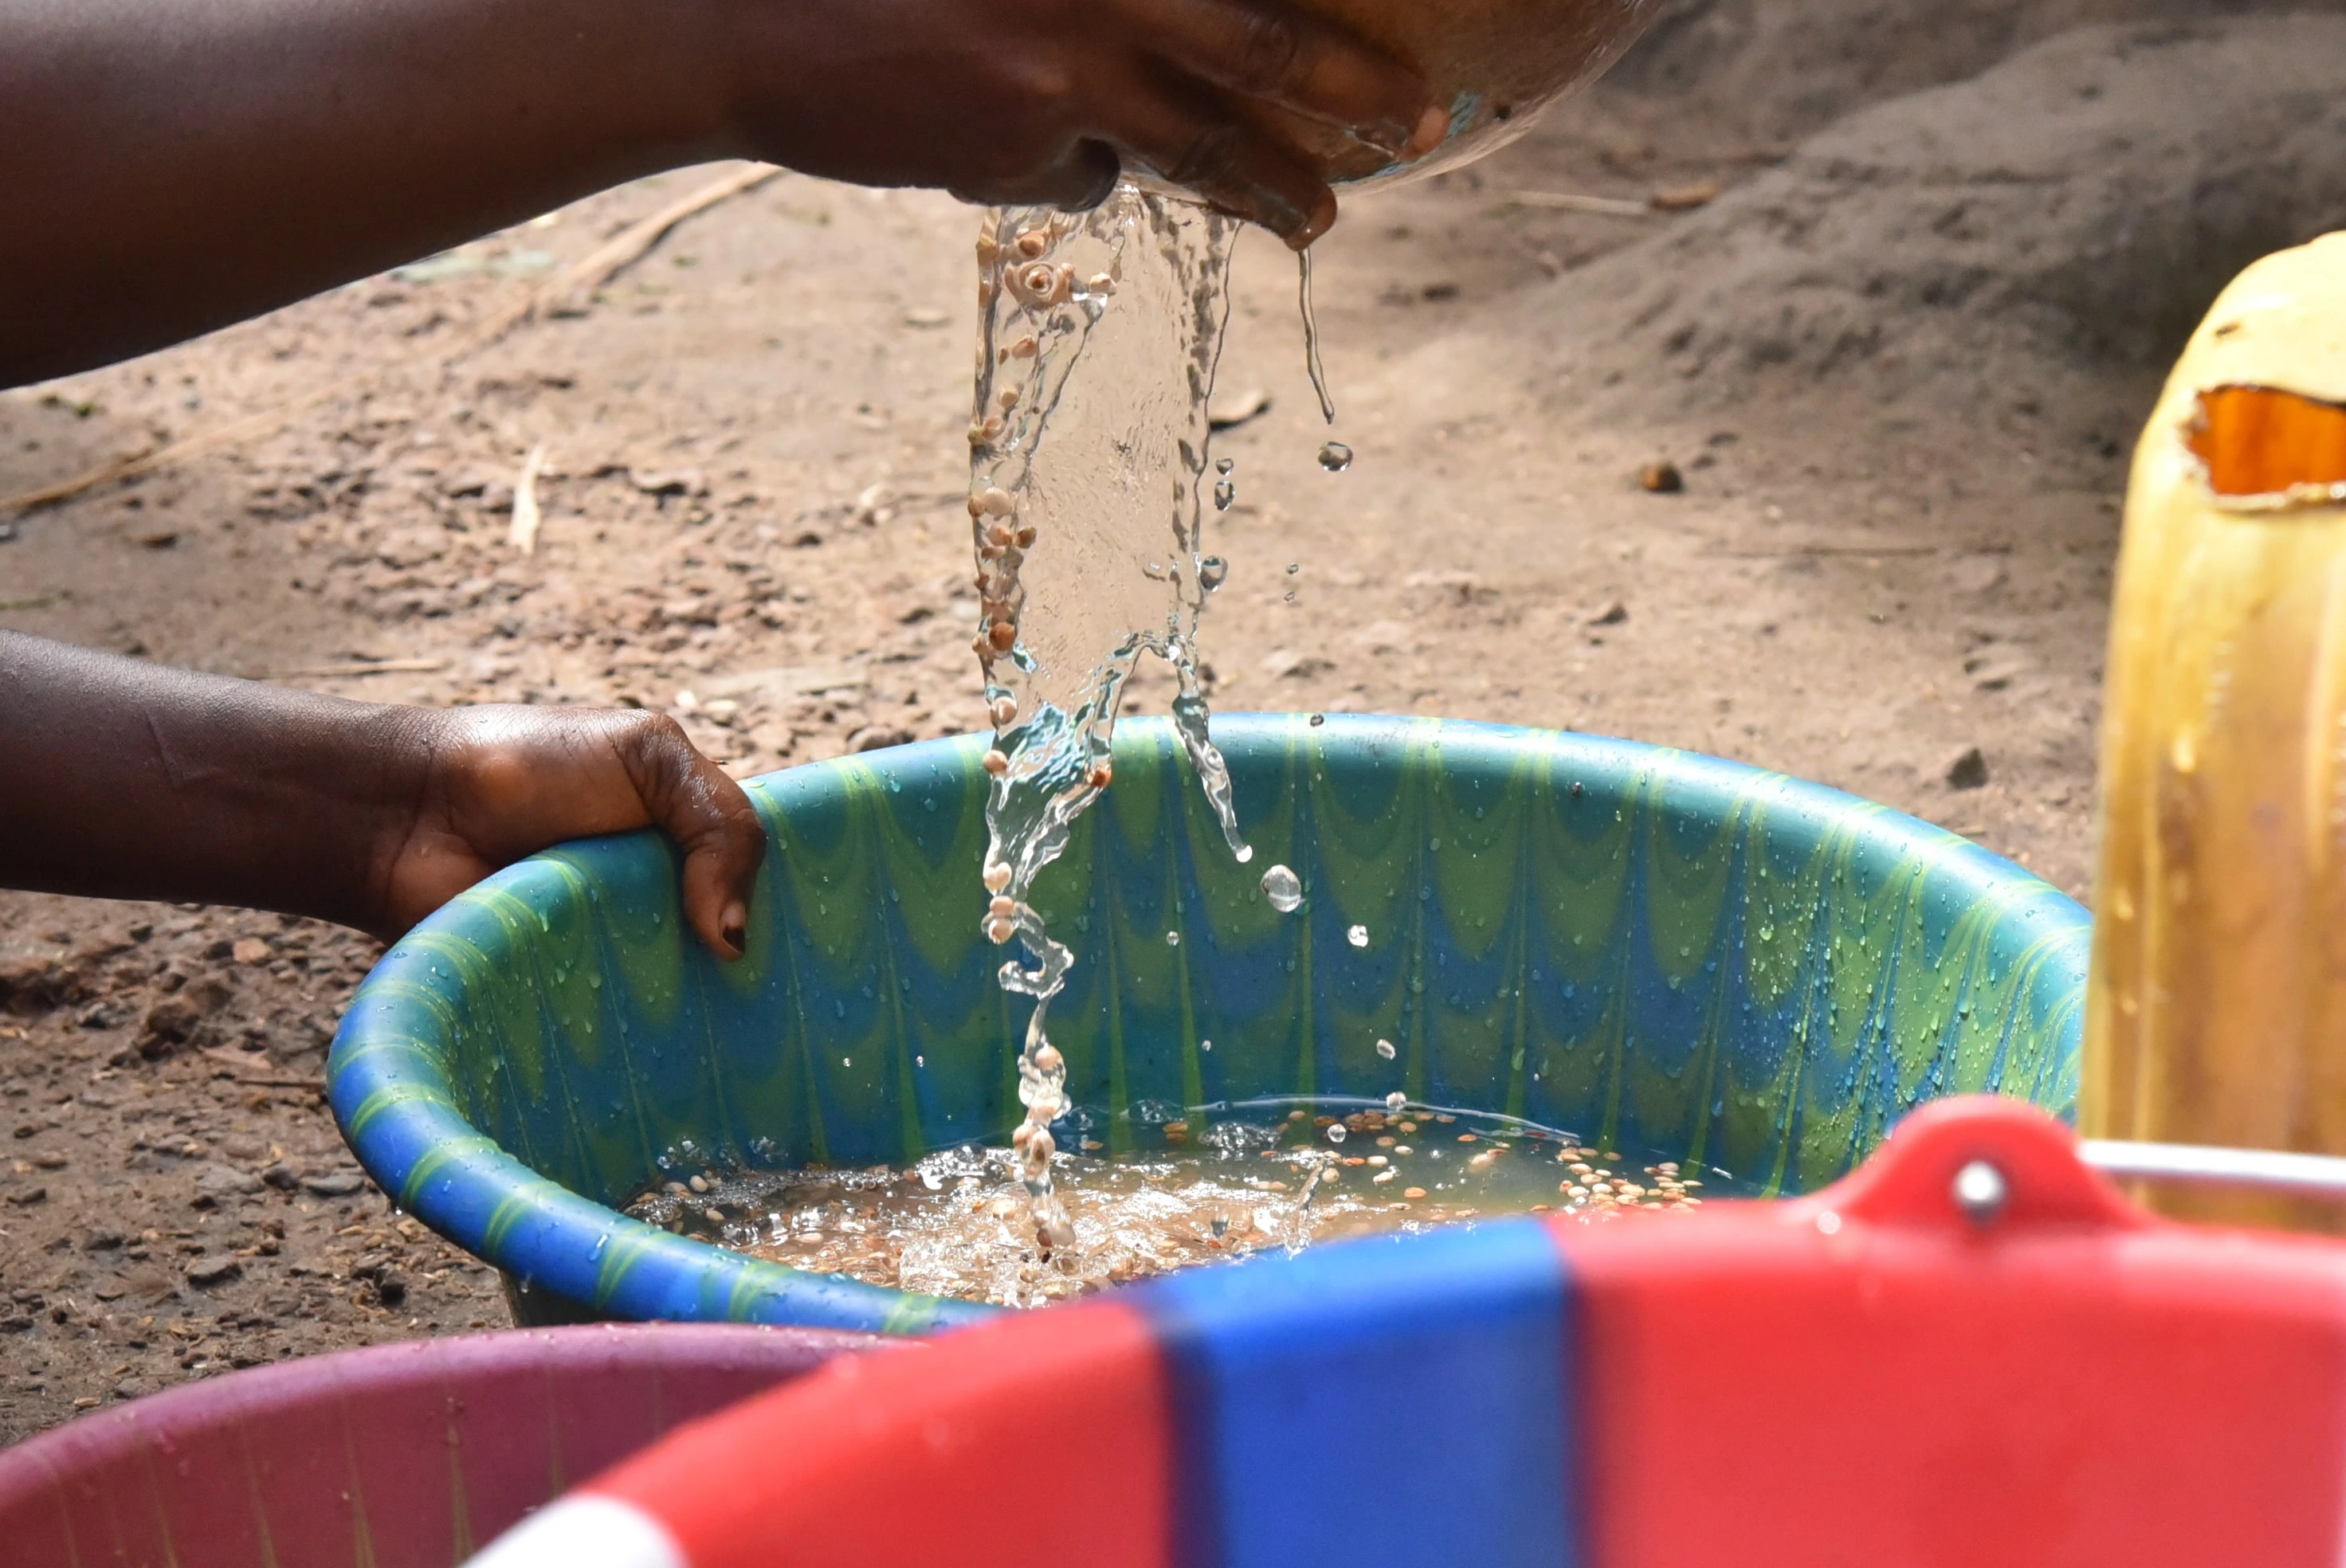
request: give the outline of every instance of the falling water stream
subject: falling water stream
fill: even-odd
[[[1336,410],[1329,390],[1321,355],[1312,294],[1312,262],[1309,248],[1298,252],[1299,279],[1298,300],[1304,334],[1306,367],[1325,423],[1332,425],[1336,419]]]
[[[1071,1243],[1075,1233],[1053,1188],[1051,1123],[1065,1110],[1065,1061],[1047,1038],[1046,1012],[1074,958],[1027,900],[1035,877],[1064,850],[1073,821],[1111,784],[1111,735],[1123,687],[1144,654],[1167,660],[1177,677],[1173,724],[1235,858],[1252,859],[1234,818],[1228,768],[1212,743],[1196,646],[1198,620],[1227,567],[1202,550],[1203,497],[1228,484],[1208,478],[1209,404],[1228,311],[1227,280],[1237,221],[1188,202],[1124,186],[1090,213],[1004,208],[987,213],[977,246],[981,324],[972,423],[970,493],[981,613],[976,641],[995,738],[988,754],[985,933],[1025,951],[1002,964],[1001,984],[1035,1002],[1019,1056],[1019,1095],[1026,1115],[1012,1139],[1020,1176],[1034,1204],[1037,1242],[1046,1252]]]

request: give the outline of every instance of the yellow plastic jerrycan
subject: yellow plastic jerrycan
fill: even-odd
[[[2260,260],[2223,292],[2178,362],[2135,456],[2111,635],[2102,747],[2100,847],[2081,1116],[2086,1136],[2346,1155],[2346,233]],[[2169,1213],[2227,1221],[2346,1231],[2346,1204],[2168,1187],[2142,1195]]]

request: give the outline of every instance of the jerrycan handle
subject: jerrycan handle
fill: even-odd
[[[2077,1148],[2084,1162],[2106,1175],[2179,1184],[2265,1190],[2346,1203],[2346,1158],[2298,1152],[2106,1140],[2082,1140]]]
[[[2082,1159],[2073,1130],[2035,1106],[1993,1095],[1964,1095],[1930,1103],[1904,1118],[1872,1158],[1842,1181],[1790,1205],[1829,1234],[1847,1220],[1879,1226],[1983,1233],[2020,1227],[2076,1227],[2134,1229],[2157,1223]]]

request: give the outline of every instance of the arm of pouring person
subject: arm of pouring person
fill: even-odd
[[[1303,246],[1334,221],[1335,202],[1321,167],[1239,109],[1250,100],[1277,105],[1406,158],[1438,144],[1444,118],[1416,74],[1284,0],[0,0],[0,183],[11,209],[0,230],[0,386],[56,376],[140,353],[464,240],[631,177],[717,158],[749,157],[867,185],[943,187],[976,200],[1090,205],[1107,192],[1121,164],[1143,167]]]
[[[691,746],[673,720],[651,713],[508,706],[431,709],[366,704],[250,681],[185,672],[0,630],[0,886],[79,895],[240,904],[332,920],[393,940],[449,898],[501,866],[564,840],[658,825],[683,850],[682,901],[687,921],[720,957],[740,956],[766,835],[743,789]]]

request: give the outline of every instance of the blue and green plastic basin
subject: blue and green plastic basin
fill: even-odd
[[[2089,922],[2073,900],[1954,834],[1833,790],[1710,758],[1580,735],[1424,719],[1241,715],[1215,722],[1255,859],[1232,862],[1168,726],[1133,719],[1117,727],[1114,785],[1038,885],[1035,903],[1076,948],[1077,966],[1052,1016],[1075,1098],[1111,1145],[1152,1109],[1273,1095],[1386,1095],[1523,1115],[1617,1147],[1722,1166],[1766,1192],[1803,1192],[1847,1173],[1914,1104],[1954,1092],[1997,1091],[2069,1115],[2076,1090]],[[989,1310],[796,1271],[641,1225],[614,1207],[668,1171],[715,1164],[862,1166],[1005,1134],[1018,1120],[1014,1058],[1025,1012],[994,985],[1002,952],[982,939],[983,740],[936,741],[778,772],[748,786],[771,837],[742,961],[716,962],[679,921],[672,850],[651,832],[571,844],[509,868],[451,902],[393,947],[358,993],[328,1066],[333,1109],[363,1165],[401,1207],[505,1272],[517,1317],[751,1320],[916,1332]],[[1302,879],[1305,906],[1282,916],[1260,891],[1262,871],[1283,861]]]

